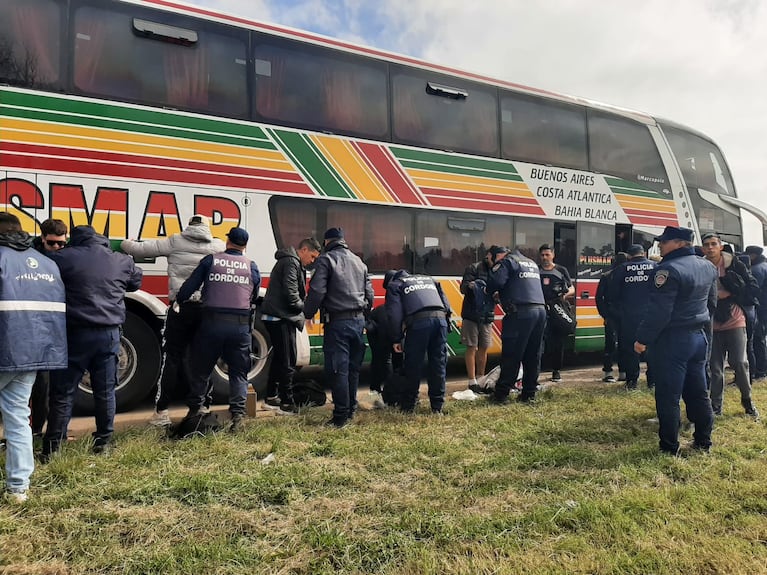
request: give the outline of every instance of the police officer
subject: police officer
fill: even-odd
[[[647,306],[653,312],[646,315],[637,329],[634,348],[637,353],[648,352],[655,374],[655,390],[656,408],[659,421],[659,447],[662,452],[677,455],[679,448],[678,436],[680,420],[679,399],[684,398],[689,419],[695,424],[693,448],[707,451],[711,445],[711,433],[713,425],[713,414],[706,383],[705,367],[707,348],[705,329],[716,306],[716,269],[708,262],[696,256],[692,245],[693,233],[691,229],[668,226],[656,240],[660,242],[660,249],[663,259],[655,269]]]
[[[448,320],[451,310],[449,303],[437,282],[427,275],[410,275],[404,270],[400,270],[389,284],[386,294],[385,307],[389,320],[395,352],[404,352],[404,368],[406,384],[401,396],[400,407],[405,412],[413,412],[417,403],[423,359],[426,355],[428,359],[427,381],[431,410],[435,413],[441,413],[444,402],[447,355],[447,334]]]
[[[250,366],[251,340],[251,307],[257,298],[260,281],[260,275],[257,265],[243,254],[249,239],[249,232],[239,227],[232,227],[227,235],[226,251],[205,256],[177,292],[177,302],[183,303],[189,300],[201,286],[202,320],[192,344],[191,374],[187,402],[189,410],[187,418],[195,417],[203,408],[208,390],[208,381],[219,355],[227,363],[230,388],[231,431],[239,431],[246,413],[247,376]]]
[[[633,244],[628,251],[629,260],[615,270],[613,280],[620,319],[619,323],[621,332],[619,339],[620,364],[625,372],[626,376],[626,390],[636,390],[640,371],[640,356],[634,350],[634,342],[636,338],[636,331],[645,313],[645,306],[650,292],[652,275],[656,264],[645,257],[645,251],[643,245]],[[648,374],[648,388],[652,387],[650,378]]]
[[[342,228],[328,228],[324,235],[325,252],[317,259],[304,307],[304,314],[307,319],[312,318],[321,308],[324,327],[323,353],[326,378],[332,383],[332,395],[334,404],[333,415],[326,425],[344,427],[356,412],[359,374],[365,351],[363,331],[365,322],[364,315],[372,306],[374,295],[366,266],[359,257],[352,252],[345,241]]]
[[[763,254],[763,248],[759,246],[747,246],[745,250],[751,261],[751,272],[757,283],[757,293],[758,305],[756,309],[756,321],[754,326],[753,343],[755,369],[751,375],[754,380],[762,379],[767,377],[767,344],[766,340],[767,332],[767,259]]]
[[[596,292],[595,299],[598,312],[604,320],[605,343],[602,381],[606,383],[612,383],[616,381],[612,373],[613,362],[617,359],[620,374],[623,370],[619,354],[617,353],[618,339],[619,313],[617,309],[615,291],[612,286],[614,273],[617,268],[628,260],[627,254],[619,251],[613,259],[611,266],[600,278]]]
[[[548,244],[542,244],[539,249],[540,264],[539,269],[541,283],[546,304],[552,304],[558,302],[564,302],[575,294],[575,289],[567,268],[558,264],[554,263],[555,253],[552,247]],[[567,335],[557,330],[555,322],[548,322],[544,333],[545,355],[549,360],[552,370],[551,382],[561,382],[561,375],[560,371],[563,363],[564,347]]]
[[[500,304],[505,313],[502,325],[502,343],[501,374],[495,388],[491,401],[498,403],[507,403],[510,391],[517,378],[521,362],[523,369],[523,387],[517,401],[529,402],[534,399],[537,388],[543,337],[546,321],[546,311],[538,266],[531,260],[522,255],[518,249],[511,253],[501,246],[493,250],[493,267],[489,277],[487,290],[489,294],[499,293]]]

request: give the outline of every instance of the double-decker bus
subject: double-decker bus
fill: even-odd
[[[118,243],[122,238],[153,239],[177,234],[192,214],[206,214],[218,238],[238,224],[252,234],[248,252],[268,278],[275,251],[332,226],[342,226],[351,249],[362,257],[372,274],[379,298],[384,271],[402,268],[440,278],[455,311],[460,310],[459,279],[466,265],[481,259],[490,244],[516,246],[535,260],[539,245],[549,242],[576,281],[577,329],[573,344],[576,351],[601,348],[604,329],[594,303],[597,280],[615,252],[637,242],[648,246],[665,225],[687,226],[699,233],[714,229],[738,249],[743,243],[738,199],[726,161],[716,144],[705,135],[649,115],[518,85],[300,31],[252,21],[168,0],[1,0],[0,5],[0,208],[18,215],[29,233],[39,233],[39,223],[51,216],[71,226],[88,224]],[[161,363],[158,333],[167,303],[166,261],[146,262],[143,291],[128,296],[117,395],[118,407],[124,409],[149,395]],[[251,381],[261,387],[269,361],[268,335],[256,324]],[[321,326],[310,328],[313,362],[321,361]],[[448,338],[451,354],[463,353],[457,331]],[[224,365],[213,376],[219,391],[226,392]],[[77,399],[80,406],[88,406],[86,383]]]

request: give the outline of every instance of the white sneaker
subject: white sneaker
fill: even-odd
[[[373,408],[376,409],[384,409],[388,407],[384,400],[381,398],[379,393],[379,397],[374,400],[373,404]]]
[[[472,385],[477,385],[477,379],[475,378],[473,379],[469,379],[468,381],[467,388],[469,388],[469,390]]]
[[[6,497],[11,503],[20,504],[25,503],[28,499],[28,490],[18,492],[6,492]]]
[[[210,412],[210,407],[204,405],[200,407],[198,412],[201,414],[209,414]]]
[[[160,427],[166,427],[172,425],[168,410],[155,411],[153,415],[149,421],[149,425]]]

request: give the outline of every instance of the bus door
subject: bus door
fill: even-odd
[[[576,277],[577,259],[577,250],[576,223],[566,222],[555,222],[554,227],[554,241],[553,246],[555,253],[555,263],[564,266],[568,271],[573,281]]]
[[[604,272],[608,270],[619,238],[618,226],[588,222],[579,222],[578,225],[576,290],[576,309],[577,325],[574,351],[596,351],[604,348],[604,326],[603,321],[597,310],[595,298],[599,280]],[[624,226],[623,232],[627,241],[631,242],[630,226]]]
[[[634,242],[632,229],[633,229],[632,224],[615,224],[615,252],[627,252],[629,248]]]

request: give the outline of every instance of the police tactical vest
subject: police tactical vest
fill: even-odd
[[[543,292],[546,300],[557,299],[561,294],[566,292],[569,287],[568,283],[560,265],[556,264],[554,268],[550,270],[545,270],[539,266],[539,270]]]
[[[251,270],[251,260],[245,256],[223,253],[213,254],[213,261],[203,289],[203,306],[210,308],[219,308],[245,310],[249,309],[253,290]]]
[[[620,298],[619,307],[625,315],[641,315],[653,284],[654,270],[656,266],[655,262],[642,258],[632,259],[621,265],[617,273],[617,287]]]
[[[425,309],[444,309],[444,307],[435,282],[431,277],[422,275],[405,276],[399,280],[402,284],[400,288],[404,316],[406,317]]]
[[[510,253],[500,264],[509,267],[509,280],[503,288],[501,294],[501,304],[545,304],[544,300],[539,269],[536,263],[526,257]]]

